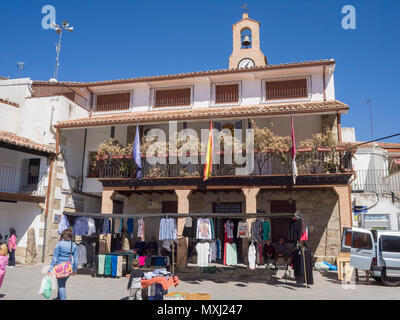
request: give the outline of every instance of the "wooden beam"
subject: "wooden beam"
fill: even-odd
[[[26,202],[41,203],[45,203],[45,197],[43,196],[35,196],[24,194],[18,194],[12,193],[0,192],[0,200],[9,201],[21,201]]]

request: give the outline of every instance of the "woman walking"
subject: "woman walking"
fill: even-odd
[[[1,244],[0,247],[0,289],[1,287],[6,273],[6,269],[8,262],[8,260],[7,256],[8,250],[7,246],[5,244]]]
[[[15,267],[15,253],[17,246],[17,240],[16,233],[14,228],[11,228],[9,229],[10,233],[10,237],[8,242],[8,246],[9,258],[8,267],[11,268]]]
[[[77,251],[76,244],[72,242],[72,231],[68,229],[62,232],[60,239],[55,248],[52,261],[49,269],[47,274],[50,274],[56,266],[56,269],[60,269],[60,265],[64,263],[71,263],[72,269],[72,275],[75,275],[78,267],[77,262]],[[58,288],[58,292],[57,299],[62,300],[66,300],[66,292],[65,288],[69,275],[62,278],[57,277]]]

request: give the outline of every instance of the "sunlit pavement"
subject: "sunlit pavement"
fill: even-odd
[[[296,285],[292,276],[287,279],[282,278],[284,272],[279,271],[269,282],[263,273],[253,275],[236,273],[226,274],[217,272],[216,274],[186,273],[178,274],[182,281],[177,287],[170,288],[169,292],[175,291],[193,293],[201,292],[211,294],[212,299],[234,299],[238,300],[251,299],[263,299],[267,300],[282,299],[304,299],[308,300],[321,299],[355,299],[368,300],[385,299],[389,300],[400,299],[400,287],[385,287],[371,278],[369,285],[357,283],[354,289],[344,287],[339,283],[335,272],[329,272],[324,275],[314,271],[314,284],[307,288]],[[68,279],[67,286],[67,298],[73,300],[119,300],[127,298],[127,278],[95,278],[85,274],[79,274]],[[19,266],[15,268],[8,269],[0,293],[0,299],[23,300],[39,300],[44,299],[38,292],[43,276],[41,272],[44,265],[39,264],[34,266]],[[57,295],[53,291],[53,298]]]

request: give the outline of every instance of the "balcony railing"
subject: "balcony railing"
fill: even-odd
[[[389,174],[388,170],[356,170],[355,173],[355,179],[352,184],[352,191],[361,192],[359,191],[368,192],[387,193],[400,191],[400,172]]]
[[[87,110],[89,109],[88,99],[84,97],[77,92],[71,88],[62,84],[44,85],[37,84],[32,86],[33,92],[33,97],[40,97],[57,96],[61,95],[72,101]]]
[[[299,174],[328,174],[347,173],[351,172],[351,159],[347,161],[343,155],[343,151],[324,150],[320,151],[303,150],[297,153],[296,162]],[[166,164],[157,164],[153,165],[149,163],[148,159],[142,158],[142,178],[203,177],[204,163],[202,160],[205,156],[204,154],[196,154],[197,164],[181,164],[178,158],[177,164],[169,164],[170,160],[166,155],[165,160]],[[119,156],[112,158],[105,158],[92,161],[89,170],[88,177],[105,178],[136,178],[138,168],[134,163],[131,156]],[[276,154],[272,153],[266,154],[254,154],[254,170],[248,175],[287,175],[292,173],[292,165],[290,152]],[[212,176],[228,176],[236,174],[236,168],[244,167],[245,164],[241,165],[234,164],[224,164],[224,153],[219,153],[220,164],[213,164],[212,171]]]
[[[21,169],[8,166],[0,165],[0,192],[13,193],[17,193],[30,195],[37,196],[45,196],[45,191],[44,184],[45,176],[43,175],[42,179],[39,180],[39,175],[30,175],[26,172]]]

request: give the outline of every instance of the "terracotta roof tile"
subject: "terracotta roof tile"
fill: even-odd
[[[40,151],[45,153],[54,154],[56,150],[52,147],[47,145],[37,143],[29,139],[18,136],[16,134],[6,131],[1,131],[0,129],[0,142],[1,142],[27,148],[34,150]]]
[[[72,82],[74,81],[57,82],[57,84],[63,84],[71,86],[86,86],[107,85],[131,82],[142,82],[153,81],[168,80],[203,76],[223,74],[230,73],[239,73],[246,72],[263,71],[268,70],[289,68],[311,66],[326,65],[335,64],[335,59],[322,59],[313,61],[295,62],[285,63],[242,69],[225,69],[202,71],[195,72],[174,74],[132,78],[111,80],[88,82]],[[44,81],[33,81],[33,84],[45,84],[54,85],[54,82]]]
[[[9,105],[19,108],[20,106],[19,104],[11,101],[7,99],[0,98],[0,103],[8,104]]]
[[[348,105],[336,100],[332,101],[320,102],[289,103],[268,105],[264,104],[248,106],[243,106],[198,108],[167,110],[158,110],[135,112],[130,112],[125,114],[94,116],[87,118],[78,119],[60,122],[55,126],[60,128],[71,127],[76,127],[99,126],[107,124],[111,125],[118,124],[124,124],[140,122],[152,122],[176,120],[204,119],[225,117],[223,118],[246,116],[259,116],[275,114],[303,113],[348,110]]]

